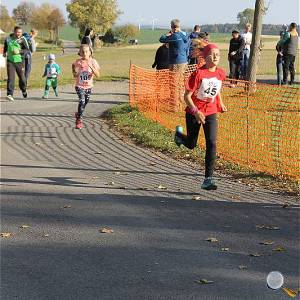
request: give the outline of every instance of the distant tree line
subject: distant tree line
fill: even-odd
[[[239,24],[230,23],[226,23],[224,24],[206,24],[201,26],[201,31],[205,31],[211,33],[230,33],[235,29],[243,30],[243,28],[240,28]],[[270,24],[263,24],[262,30],[262,34],[265,35],[279,35],[279,34],[282,29],[282,24],[276,24],[278,25]],[[290,21],[286,23],[289,25]],[[299,25],[298,27],[298,32],[299,30]]]

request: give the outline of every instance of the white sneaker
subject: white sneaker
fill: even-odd
[[[14,101],[14,99],[12,95],[7,95],[6,98],[10,101]]]

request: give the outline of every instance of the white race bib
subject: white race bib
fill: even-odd
[[[57,75],[56,68],[54,67],[48,67],[47,70],[47,77],[54,77],[52,76]]]
[[[79,83],[82,85],[86,85],[91,78],[91,74],[92,75],[90,72],[86,71],[80,71],[79,78]]]
[[[197,94],[197,98],[200,100],[208,102],[214,102],[215,98],[219,93],[221,89],[222,83],[223,82],[215,77],[212,78],[206,78],[202,79],[200,88],[199,89]]]

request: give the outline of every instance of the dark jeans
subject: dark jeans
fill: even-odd
[[[248,49],[244,49],[242,54],[241,69],[241,73],[242,79],[244,79],[245,81],[246,78],[248,66],[250,55],[250,51]]]
[[[24,93],[26,92],[26,80],[24,74],[23,62],[18,63],[14,63],[9,61],[7,61],[7,77],[8,75],[7,84],[7,95],[9,95],[13,96],[14,91],[15,77],[15,72],[17,73],[19,80],[19,86],[23,94]]]
[[[287,83],[288,75],[288,71],[290,71],[290,83],[292,84],[294,83],[295,73],[295,69],[294,65],[295,61],[295,56],[293,55],[288,54],[283,56],[283,84],[285,84]]]
[[[205,122],[203,126],[206,143],[205,167],[205,177],[212,177],[215,165],[216,155],[216,149],[217,127],[217,114],[213,114],[206,117]],[[182,134],[178,133],[177,134],[183,140],[183,145],[190,149],[196,148],[200,128],[201,126],[197,121],[194,115],[186,113],[186,121],[187,135]]]
[[[91,88],[87,89],[84,89],[76,86],[75,89],[77,94],[79,98],[78,110],[77,117],[78,118],[82,118],[83,113],[87,104],[88,104],[92,90]]]
[[[24,58],[25,66],[25,74],[26,82],[28,81],[31,70],[32,61],[32,57],[31,54],[26,54]]]
[[[241,66],[241,60],[239,59],[230,59],[229,61],[230,73],[229,77],[233,79],[239,79],[240,70]]]
[[[283,78],[283,56],[279,54],[277,54],[276,62],[277,74],[277,84],[280,85],[282,84]]]

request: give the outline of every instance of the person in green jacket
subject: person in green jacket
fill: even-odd
[[[10,34],[6,39],[4,43],[4,47],[3,56],[8,58],[7,59],[7,100],[14,101],[13,95],[14,91],[15,73],[17,73],[19,80],[19,86],[22,92],[23,97],[27,99],[26,82],[24,71],[24,63],[23,52],[26,50],[30,50],[30,47],[25,37],[22,36],[22,28],[17,25],[14,29],[14,33]]]
[[[45,66],[44,73],[42,77],[46,77],[45,89],[44,92],[43,99],[47,99],[49,95],[49,91],[51,86],[52,86],[55,96],[58,97],[58,75],[61,74],[61,69],[59,65],[55,62],[55,55],[53,54],[49,54],[48,58],[48,62]]]

